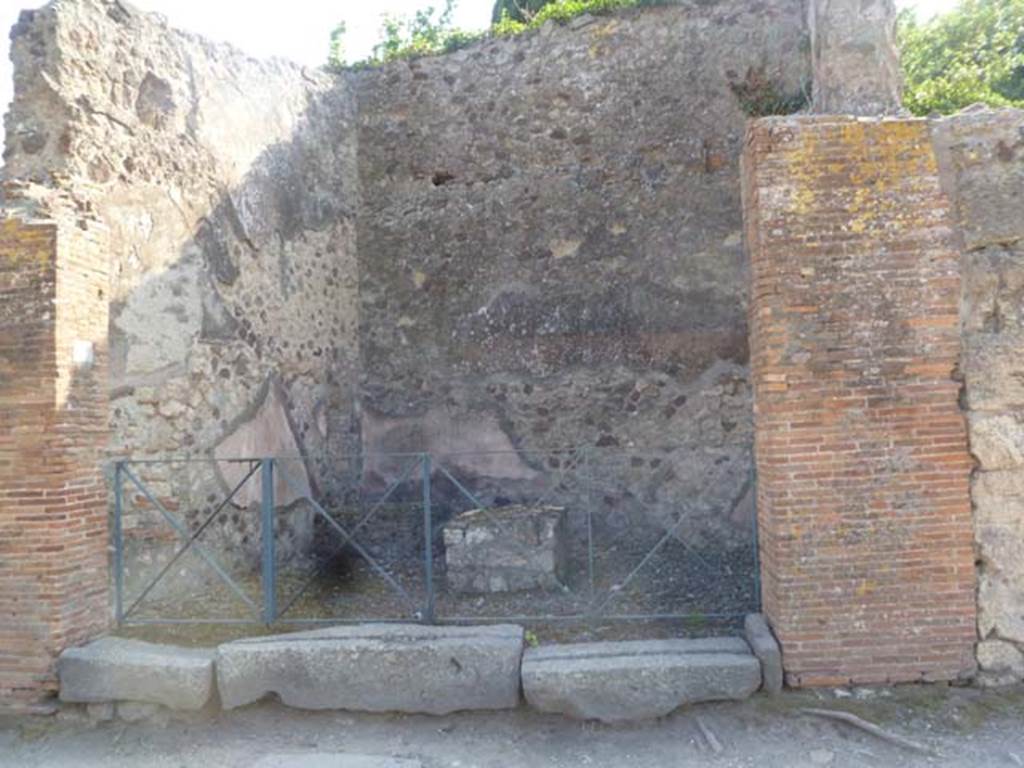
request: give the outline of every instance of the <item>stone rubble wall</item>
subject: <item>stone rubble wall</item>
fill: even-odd
[[[947,194],[951,199],[963,238],[963,294],[961,303],[963,404],[967,414],[970,446],[976,465],[971,482],[978,567],[978,659],[983,683],[997,684],[1024,681],[1024,196],[1024,111],[973,109],[931,123]]]
[[[61,207],[108,226],[112,456],[302,454],[289,472],[322,499],[342,499],[362,467],[341,457],[357,451],[432,450],[468,477],[516,483],[539,468],[514,453],[525,446],[598,445],[621,470],[610,482],[609,505],[631,494],[666,510],[705,490],[705,510],[722,509],[750,472],[750,392],[746,363],[746,283],[737,174],[744,115],[731,85],[756,72],[785,94],[804,89],[810,76],[801,1],[690,3],[577,22],[436,57],[338,77],[277,61],[263,62],[169,27],[163,19],[110,0],[59,0],[23,15],[14,31],[15,101],[7,120],[6,204],[43,212]],[[212,462],[137,469],[157,496],[198,524],[245,469]],[[226,539],[252,549],[257,539],[254,481],[238,495],[242,508],[224,516]],[[127,528],[137,540],[174,538],[151,509],[128,517]],[[284,530],[284,549],[309,549],[309,509]],[[687,444],[688,451],[621,461],[620,447],[652,448],[657,443]],[[721,531],[748,530],[749,497]],[[280,487],[279,496],[301,508],[296,490]],[[371,463],[364,470],[370,482],[387,472]],[[479,449],[506,451],[482,462]]]
[[[750,473],[751,417],[746,318],[747,295],[738,172],[745,116],[730,85],[759,70],[783,93],[799,92],[810,76],[800,0],[752,4],[743,0],[658,7],[549,27],[513,39],[489,41],[454,54],[395,64],[358,74],[361,207],[358,217],[362,435],[367,451],[431,450],[471,480],[485,474],[502,482],[501,493],[515,502],[515,483],[543,468],[515,448],[595,446],[609,512],[639,500],[675,514],[696,494],[711,491],[706,507],[718,515]],[[693,519],[685,534],[716,528],[749,540],[749,503],[735,521]],[[679,443],[697,446],[697,451],[657,451]],[[475,453],[499,451],[484,469]],[[715,473],[723,460],[734,461],[725,478]],[[630,448],[639,450],[633,461],[620,459]]]
[[[256,61],[235,50],[170,28],[161,17],[134,11],[114,0],[57,0],[38,11],[25,11],[13,32],[16,97],[7,118],[6,205],[44,212],[68,208],[84,219],[107,222],[105,246],[111,257],[109,339],[112,455],[135,457],[211,453],[230,436],[257,455],[288,449],[307,458],[291,470],[304,486],[308,474],[319,491],[330,492],[330,456],[353,448],[354,373],[358,358],[354,215],[358,204],[355,160],[354,99],[344,80],[277,60]],[[237,475],[208,463],[135,469],[160,499],[178,500],[189,523],[199,521]],[[125,523],[136,538],[165,539],[173,533],[152,511],[131,515]],[[252,509],[223,516],[228,539],[255,545]],[[308,511],[296,513],[294,530],[284,530],[297,547],[307,546],[312,530]],[[289,434],[274,437],[266,422],[287,425]]]

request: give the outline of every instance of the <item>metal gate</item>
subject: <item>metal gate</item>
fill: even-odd
[[[298,457],[121,460],[113,467],[115,607],[119,624],[228,624],[309,625],[375,621],[442,623],[520,622],[547,627],[551,633],[618,638],[623,623],[697,633],[737,621],[759,606],[753,463],[749,449],[675,445],[653,449],[611,448],[430,454],[363,454],[333,462],[329,488],[314,494]],[[471,513],[474,534],[489,539],[483,556],[516,563],[537,561],[535,543],[518,535],[524,515],[540,514],[558,519],[559,574],[547,584],[505,589],[464,589],[450,564],[453,530],[464,530]]]

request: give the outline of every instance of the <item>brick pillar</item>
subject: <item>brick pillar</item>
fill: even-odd
[[[70,232],[52,222],[34,223],[0,217],[0,710],[29,711],[42,709],[57,688],[53,663],[58,652],[105,629],[109,618],[107,559],[107,499],[101,466],[107,431],[107,385],[104,361],[107,318],[107,276],[104,253],[83,231]]]
[[[765,610],[780,640],[788,683],[795,686],[953,679],[974,667],[975,585],[969,475],[972,466],[958,400],[960,258],[925,121],[806,117],[759,120],[748,129],[743,178],[746,231],[752,266],[751,349],[754,386],[759,516]]]

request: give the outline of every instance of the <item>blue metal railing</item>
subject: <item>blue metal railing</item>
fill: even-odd
[[[435,485],[445,483],[450,499],[459,499],[489,519],[501,494],[492,491],[490,503],[457,469],[458,455],[396,454],[378,456],[399,466],[383,491],[352,524],[330,511],[288,472],[289,457],[244,458],[228,462],[247,468],[204,519],[183,523],[134,470],[140,465],[157,474],[173,474],[174,466],[225,460],[185,458],[116,461],[113,467],[114,611],[118,624],[211,623],[313,624],[387,620],[432,623],[460,623],[495,621],[637,621],[734,619],[759,608],[760,594],[756,510],[751,519],[749,557],[736,569],[709,556],[679,532],[690,521],[682,508],[674,522],[667,523],[653,545],[646,545],[633,562],[623,562],[614,583],[598,586],[599,554],[605,562],[611,556],[596,544],[595,491],[607,496],[618,471],[639,461],[634,452],[623,451],[617,462],[608,460],[608,451],[577,449],[537,454],[553,461],[558,470],[538,472],[550,485],[532,494],[529,504],[540,507],[561,494],[572,498],[583,513],[578,537],[585,546],[580,561],[581,588],[556,611],[538,606],[536,613],[503,603],[496,614],[462,611],[466,603],[437,590],[438,535],[446,519],[435,500]],[[351,551],[386,586],[401,608],[399,616],[353,615],[322,617],[294,616],[296,607],[313,585],[321,583],[326,569],[342,551]],[[612,610],[630,590],[644,592],[638,578],[671,548],[709,581],[735,580],[737,598],[730,597],[725,611],[708,604],[699,610],[675,610],[670,600],[660,605],[652,596],[643,609]],[[183,557],[192,552],[203,562],[244,609],[244,614],[180,617],[144,615],[140,610]],[[236,574],[199,540],[235,502],[238,493],[259,474],[259,597],[254,600]],[[422,514],[422,577],[412,591],[373,548],[358,539],[373,529],[375,518],[400,492],[413,497]],[[330,544],[329,551],[300,583],[285,594],[277,555],[281,512],[274,498],[279,484],[309,507],[323,532],[321,545]],[[129,601],[126,583],[126,487],[173,532],[177,545],[170,557]],[[680,503],[684,507],[715,506],[715,516],[729,518],[754,487],[753,464],[749,451],[722,457],[717,473]],[[654,520],[658,512],[632,494],[629,503]],[[740,470],[747,472],[744,480],[729,490]]]

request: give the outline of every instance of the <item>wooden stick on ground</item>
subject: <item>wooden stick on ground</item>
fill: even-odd
[[[719,740],[710,728],[704,722],[699,716],[695,717],[696,723],[704,738],[714,754],[719,754],[724,751],[724,748]]]
[[[838,721],[859,729],[884,741],[914,752],[935,757],[939,756],[937,752],[924,745],[889,732],[849,712],[814,708],[804,708],[799,711],[804,714]]]

